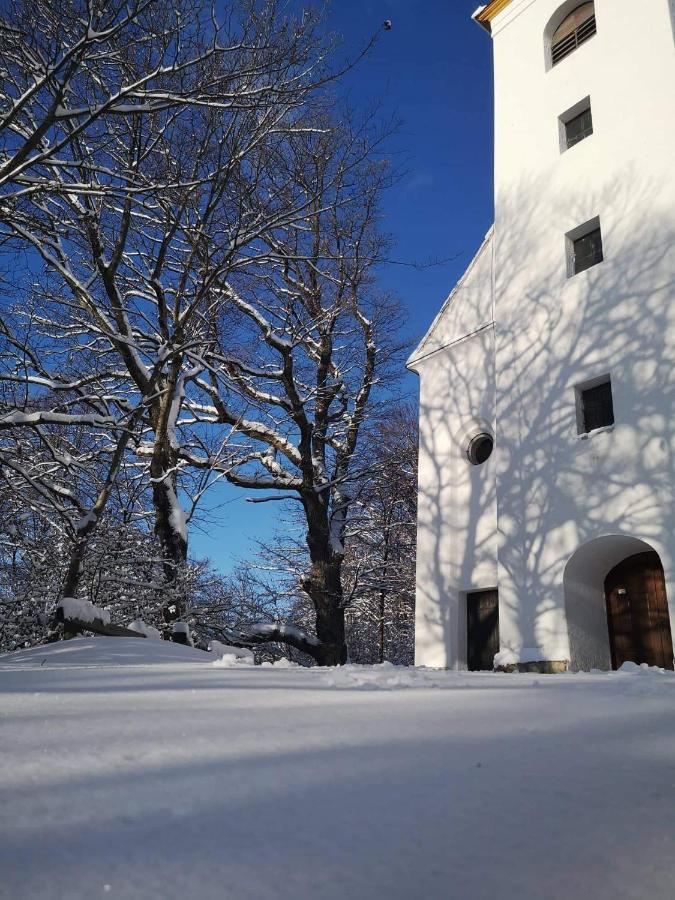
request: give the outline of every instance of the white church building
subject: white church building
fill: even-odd
[[[669,0],[493,0],[473,15],[493,40],[495,99],[495,224],[407,364],[420,376],[420,433],[416,637],[416,664],[473,670],[512,665],[544,671],[618,667],[627,660],[672,668],[675,623],[675,301],[673,296],[675,183],[675,14]]]

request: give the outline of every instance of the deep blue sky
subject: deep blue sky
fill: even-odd
[[[383,115],[395,115],[403,124],[390,149],[405,158],[407,175],[386,198],[387,229],[397,240],[395,259],[416,262],[453,258],[447,264],[421,270],[393,264],[382,272],[382,285],[397,295],[408,314],[408,333],[414,338],[423,334],[456,281],[470,261],[493,219],[492,169],[492,69],[490,36],[470,19],[478,0],[334,0],[329,26],[344,37],[343,54],[353,55],[388,18],[394,27],[382,33],[372,53],[344,82],[352,104],[380,100]],[[225,571],[254,551],[253,540],[270,538],[287,504],[246,504],[246,493],[226,486],[213,493],[211,504],[223,504],[211,514],[206,533],[191,530],[191,553],[208,558]],[[403,387],[416,397],[416,376],[408,375]]]

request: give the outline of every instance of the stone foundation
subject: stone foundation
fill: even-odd
[[[495,672],[515,673],[513,672],[542,674],[560,674],[569,670],[569,660],[542,660],[501,666],[495,668]]]

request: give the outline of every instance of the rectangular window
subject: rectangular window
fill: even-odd
[[[574,270],[575,274],[585,270],[603,261],[603,257],[601,232],[598,228],[579,238],[573,242],[574,261]]]
[[[615,421],[614,414],[611,381],[609,374],[576,387],[578,434],[585,434],[597,429],[613,425]]]
[[[591,104],[588,97],[574,108],[569,112],[564,114],[560,117],[560,122],[562,126],[562,150],[568,150],[576,144],[593,134],[593,117],[591,114]]]
[[[561,153],[593,134],[593,125],[590,98],[586,98],[564,113],[559,119],[561,142]]]
[[[590,107],[565,124],[567,149],[573,146],[585,138],[593,134],[593,128],[592,117]]]
[[[599,218],[595,218],[566,234],[567,272],[569,278],[592,267],[603,261],[604,257],[602,239]]]

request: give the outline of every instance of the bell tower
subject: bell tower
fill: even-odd
[[[667,0],[493,0],[473,15],[493,40],[495,113],[494,226],[407,364],[420,375],[420,438],[416,634],[416,663],[454,668],[526,665],[547,672],[571,668],[607,668],[653,644],[651,657],[672,668],[670,631],[675,632],[675,258],[675,184],[671,165],[675,145],[673,11]]]
[[[569,625],[588,615],[563,589],[565,565],[579,546],[602,535],[618,534],[652,541],[670,575],[671,616],[675,598],[673,528],[674,443],[670,410],[675,408],[675,323],[673,233],[675,198],[672,158],[675,143],[673,27],[668,0],[494,0],[473,15],[492,35],[494,56],[495,128],[495,196],[494,269],[498,550],[501,645],[508,648],[536,647],[543,659],[608,663],[603,613],[582,640]]]

